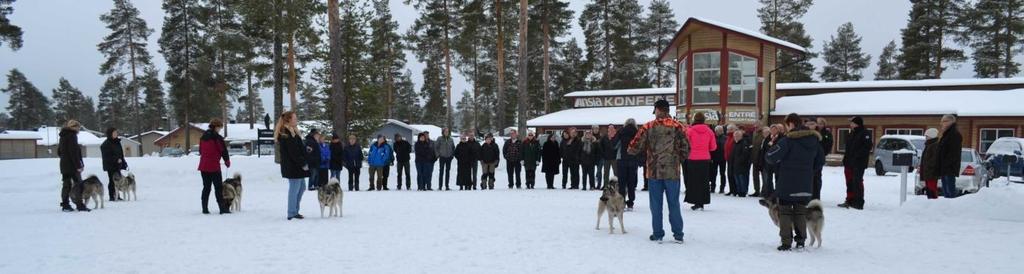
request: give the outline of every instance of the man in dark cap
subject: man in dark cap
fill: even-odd
[[[871,149],[873,146],[872,135],[865,129],[863,117],[856,116],[850,119],[850,124],[851,132],[847,135],[843,160],[847,190],[847,196],[846,201],[838,206],[845,208],[863,209],[864,203],[864,191],[863,178],[865,170],[868,166],[868,162]]]
[[[669,218],[674,240],[682,244],[683,238],[683,220],[681,215],[679,199],[680,193],[680,174],[681,162],[689,157],[689,146],[683,125],[670,115],[669,103],[662,98],[655,103],[655,111],[656,119],[643,125],[629,144],[628,149],[629,154],[635,155],[645,152],[648,165],[645,169],[646,177],[650,179],[649,192],[653,234],[648,238],[652,241],[661,241],[665,234],[662,224],[662,207],[663,201],[667,200],[669,212]]]

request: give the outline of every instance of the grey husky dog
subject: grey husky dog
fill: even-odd
[[[626,207],[624,198],[618,191],[618,179],[615,177],[611,177],[605,185],[604,184],[602,195],[599,200],[598,205],[596,230],[600,230],[600,223],[603,214],[607,211],[608,215],[609,230],[609,234],[614,234],[614,218],[618,218],[621,227],[622,235],[626,233],[624,226],[623,214]]]
[[[318,196],[321,212],[321,217],[324,218],[325,208],[329,210],[327,217],[342,217],[343,193],[340,186],[340,182],[336,178],[331,178],[326,186],[321,187],[318,192]]]
[[[89,203],[89,199],[93,199],[94,205],[93,209],[100,208],[104,208],[104,186],[96,175],[91,175],[83,181],[82,184],[83,189],[82,192],[83,205]]]
[[[814,246],[816,242],[819,249],[822,243],[822,234],[824,223],[824,219],[823,208],[820,200],[811,200],[807,206],[807,214],[805,214],[807,228],[808,238],[810,238],[810,242],[809,246]],[[780,218],[780,207],[777,200],[773,199],[762,199],[758,202],[768,209],[769,216],[774,224],[778,227]]]

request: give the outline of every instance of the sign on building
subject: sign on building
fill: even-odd
[[[653,106],[657,100],[662,99],[669,101],[670,105],[676,105],[676,96],[670,94],[668,95],[663,94],[659,95],[642,95],[620,96],[590,97],[584,97],[575,99],[574,108],[608,107],[641,106]]]

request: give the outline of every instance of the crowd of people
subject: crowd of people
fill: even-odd
[[[669,114],[668,102],[660,99],[655,105],[655,119],[640,126],[631,118],[620,127],[609,125],[603,129],[596,126],[587,131],[571,128],[541,141],[534,132],[528,132],[523,139],[513,130],[500,149],[492,134],[485,135],[481,144],[473,131],[464,132],[457,142],[447,128],[435,139],[427,132],[419,133],[413,145],[396,134],[391,143],[381,134],[370,144],[366,157],[356,136],[327,135],[314,129],[301,137],[295,111],[287,111],[281,115],[274,129],[281,174],[289,183],[287,219],[304,219],[298,208],[304,191],[316,190],[332,178],[342,181],[342,171],[347,170],[348,191],[360,191],[360,175],[364,159],[369,168],[367,191],[388,191],[390,168],[396,166],[396,188],[412,190],[410,164],[415,159],[416,191],[435,191],[432,176],[436,162],[438,171],[436,190],[451,191],[452,161],[456,162],[455,180],[458,190],[493,190],[497,181],[496,169],[504,158],[507,183],[509,189],[534,188],[538,169],[543,173],[547,189],[556,189],[555,175],[562,174],[561,189],[603,190],[613,175],[619,179],[618,190],[624,198],[628,212],[634,207],[640,167],[644,182],[642,191],[649,191],[653,227],[652,241],[661,241],[665,234],[662,225],[663,203],[667,203],[672,235],[676,241],[683,241],[683,222],[680,211],[679,193],[685,193],[684,200],[694,210],[702,210],[709,204],[717,186],[719,194],[741,197],[751,196],[775,200],[781,207],[781,250],[788,250],[793,241],[801,248],[806,235],[800,223],[809,201],[821,199],[823,165],[834,141],[825,119],[803,118],[796,114],[787,115],[782,124],[763,126],[757,121],[750,128],[732,124],[708,126],[704,113],[694,113],[691,124],[683,124]],[[927,140],[919,168],[929,199],[937,198],[940,180],[944,198],[957,197],[955,182],[958,175],[962,137],[957,130],[955,115],[945,115],[940,122],[941,129],[930,128],[925,133]],[[203,184],[201,199],[202,212],[209,215],[208,202],[212,190],[221,215],[232,213],[219,194],[222,185],[221,162],[230,169],[231,163],[224,139],[219,133],[225,124],[214,118],[199,140],[199,169]],[[861,117],[852,117],[843,158],[847,196],[839,207],[860,209],[864,207],[864,172],[868,166],[873,140]],[[82,202],[82,152],[76,138],[81,124],[71,119],[61,131],[58,152],[62,177],[61,208],[65,211],[90,211]],[[117,129],[109,128],[102,146],[103,166],[110,182],[114,182],[128,166],[121,147]],[[110,201],[120,200],[112,183],[108,183]]]

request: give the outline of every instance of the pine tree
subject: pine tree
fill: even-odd
[[[949,66],[961,63],[966,59],[962,50],[949,47],[947,42],[961,31],[961,24],[958,20],[962,16],[964,0],[912,0],[912,6],[907,25],[901,32],[902,40],[902,49],[897,58],[900,65],[899,74],[900,79],[938,79]]]
[[[132,117],[131,117],[129,104],[131,97],[127,95],[129,87],[129,81],[125,75],[121,74],[115,74],[108,77],[101,89],[98,98],[98,106],[97,106],[99,121],[102,127],[125,128]]]
[[[812,46],[812,39],[805,31],[803,23],[798,20],[803,17],[814,2],[810,0],[759,0],[762,5],[758,10],[758,16],[761,21],[761,32],[766,34],[804,47],[809,50]],[[793,82],[809,82],[813,81],[812,75],[815,69],[809,61],[817,55],[809,52],[803,56],[783,50],[778,54],[777,64],[794,64],[783,68],[776,72],[776,81],[780,83]]]
[[[458,129],[462,130],[476,127],[475,126],[474,123],[470,117],[474,111],[473,106],[475,102],[473,95],[468,91],[463,91],[461,99],[456,103],[455,110],[456,117]]]
[[[6,42],[8,47],[13,50],[16,51],[22,47],[23,42],[22,38],[23,32],[20,27],[12,24],[7,16],[13,13],[14,10],[12,6],[15,0],[0,0],[0,47]]]
[[[397,114],[393,118],[405,121],[415,122],[419,121],[419,109],[420,109],[414,84],[412,81],[411,76],[412,72],[407,70],[395,79],[395,95],[393,99],[393,113]]]
[[[0,129],[4,129],[8,128],[10,124],[11,118],[8,114],[4,112],[0,112]]]
[[[235,119],[237,123],[249,123],[260,124],[262,123],[262,119],[266,113],[265,109],[263,105],[263,101],[259,95],[259,93],[255,93],[250,97],[249,95],[243,96],[238,99],[243,105],[243,107],[238,109],[236,113]]]
[[[661,63],[657,62],[662,49],[671,42],[680,25],[675,21],[673,12],[667,0],[653,0],[648,8],[649,14],[647,18],[643,23],[641,44],[643,48],[644,62],[648,64],[647,74],[647,78],[651,80],[651,85],[655,87],[672,87],[675,81],[676,67],[671,62],[665,63]]]
[[[83,95],[81,91],[72,85],[69,81],[62,77],[59,81],[58,88],[52,90],[54,118],[57,125],[62,125],[71,119],[77,120],[87,128],[98,129],[98,125],[94,123],[96,121],[95,110],[90,99]]]
[[[372,67],[368,74],[371,82],[382,87],[385,91],[386,96],[385,105],[386,110],[384,117],[393,118],[402,116],[411,117],[410,113],[400,113],[395,110],[402,107],[398,101],[398,81],[404,70],[406,62],[406,57],[404,52],[405,46],[399,33],[399,25],[392,15],[387,0],[373,0],[373,18],[369,21],[371,30],[368,49]]]
[[[586,81],[589,74],[589,66],[590,62],[584,58],[583,50],[580,48],[576,39],[572,38],[560,50],[554,63],[554,84],[555,88],[552,96],[559,99],[552,102],[552,111],[573,108],[572,101],[563,96],[569,92],[582,91],[587,89]]]
[[[898,79],[898,71],[899,65],[897,62],[896,57],[898,53],[896,45],[894,41],[890,41],[883,49],[877,63],[878,69],[875,73],[875,76],[874,80],[894,80]]]
[[[618,89],[647,87],[648,83],[645,74],[647,65],[641,57],[639,42],[643,34],[640,32],[642,7],[634,0],[595,0],[586,5],[579,19],[579,23],[584,32],[585,42],[587,50],[587,60],[591,62],[592,73],[589,87],[597,89]]]
[[[451,98],[452,46],[451,40],[459,28],[458,23],[458,2],[451,0],[404,0],[405,4],[411,4],[419,11],[420,17],[416,19],[406,35],[408,42],[419,61],[426,64],[423,70],[424,84],[421,90],[421,95],[425,100],[423,120],[427,123],[451,126],[452,103]]]
[[[824,44],[822,55],[826,63],[820,76],[822,80],[826,82],[847,81],[857,81],[861,79],[862,75],[861,71],[869,65],[871,59],[870,55],[863,52],[860,45],[862,39],[854,30],[852,23],[848,22],[839,27],[837,34]]]
[[[145,70],[139,82],[144,96],[140,120],[142,121],[142,127],[140,132],[151,130],[155,130],[163,128],[167,130],[163,121],[165,117],[169,117],[165,100],[165,94],[160,80],[158,71],[152,67]]]
[[[1016,0],[980,0],[972,7],[966,9],[965,16],[959,17],[964,21],[965,29],[959,40],[973,49],[974,69],[977,77],[987,78],[1002,77],[1012,77],[1020,73],[1020,64],[1013,59],[1024,51],[1024,43],[1021,42],[1024,37],[1024,16],[1024,1]]]
[[[125,91],[130,96],[128,112],[122,114],[134,118],[130,127],[122,128],[122,132],[135,132],[141,130],[138,77],[142,70],[152,66],[151,57],[146,47],[149,35],[153,32],[141,17],[138,9],[128,0],[113,0],[114,6],[109,12],[100,16],[100,20],[106,24],[110,32],[96,48],[107,58],[100,66],[100,74],[110,76],[115,74],[126,73],[130,76],[128,85]]]
[[[532,81],[530,90],[536,90],[540,91],[540,96],[529,96],[533,99],[543,99],[543,108],[535,114],[545,114],[551,112],[551,106],[554,101],[560,100],[560,98],[553,98],[552,93],[554,89],[551,70],[553,54],[565,44],[558,39],[567,35],[571,26],[574,12],[570,9],[568,1],[550,0],[534,1],[529,21],[531,28],[528,33],[530,40],[529,45],[541,45],[531,47],[531,61],[539,56],[540,64],[535,61],[530,64],[529,79],[541,79],[541,81]],[[529,105],[536,107],[536,102]]]
[[[51,123],[54,115],[50,105],[50,100],[37,89],[21,72],[13,68],[7,76],[8,85],[0,91],[9,95],[7,111],[11,117],[8,127],[15,129],[34,129],[47,124]]]
[[[208,77],[207,83],[209,90],[216,94],[220,112],[218,116],[225,122],[230,121],[229,110],[232,104],[228,97],[237,97],[245,89],[246,77],[245,69],[249,62],[246,58],[247,53],[253,46],[249,38],[245,37],[242,18],[239,12],[241,5],[238,0],[206,0],[206,4],[203,9],[202,19],[205,37],[208,43],[203,51],[203,58],[209,60],[211,74]],[[225,127],[224,131],[225,137],[230,137],[231,133]]]
[[[480,110],[486,108],[493,108],[493,106],[475,105],[476,101],[471,99],[480,97],[484,93],[494,93],[496,88],[505,83],[496,83],[497,55],[496,49],[493,45],[497,42],[497,17],[485,0],[470,0],[460,7],[458,19],[461,30],[453,37],[452,49],[455,54],[454,63],[456,69],[466,76],[468,82],[472,83],[472,88],[469,92],[471,98],[462,98],[458,103],[469,103],[464,110],[455,109],[460,113],[460,121],[456,124],[467,123],[475,128],[482,119],[493,119],[494,117],[485,117],[480,115]],[[501,2],[493,1],[493,5],[501,5]]]

